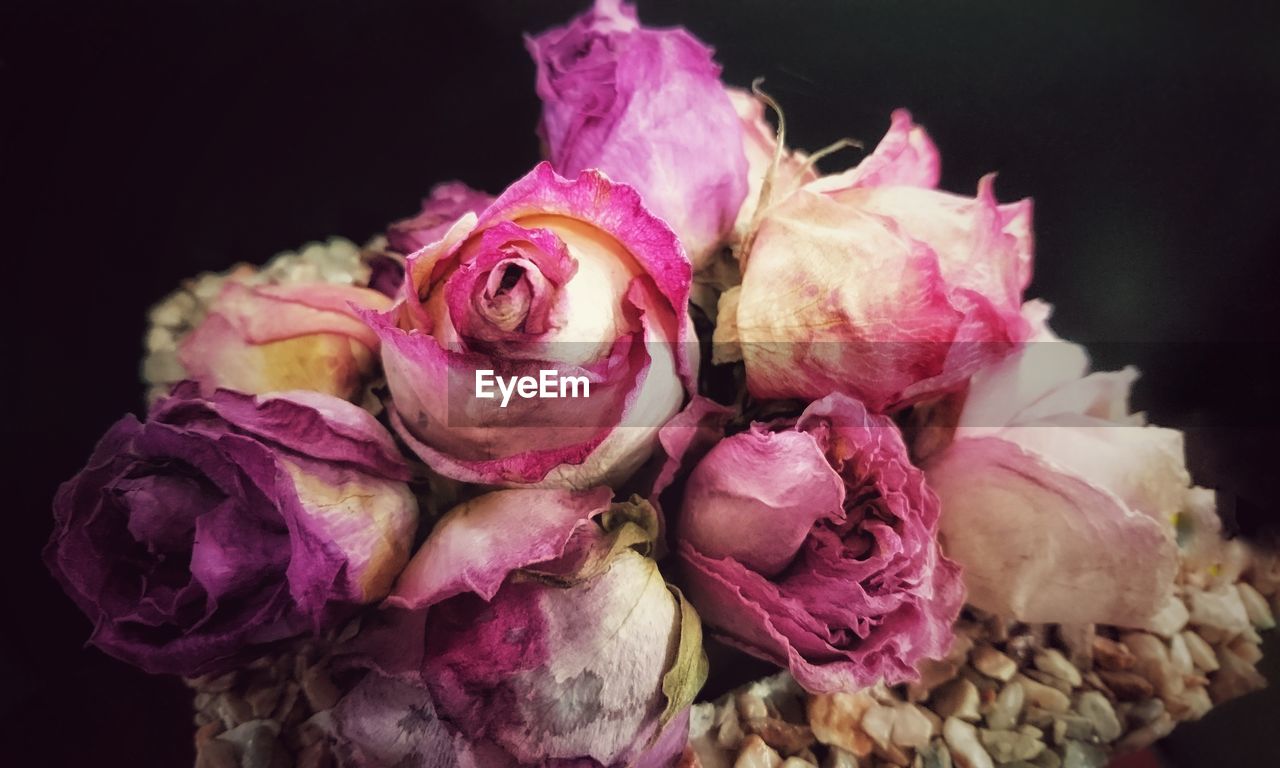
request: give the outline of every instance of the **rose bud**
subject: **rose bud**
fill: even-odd
[[[198,381],[209,392],[219,387],[255,394],[292,390],[309,390],[357,400],[367,382],[377,369],[378,338],[357,315],[357,309],[384,310],[391,306],[391,300],[375,290],[349,285],[315,282],[274,285],[252,285],[233,276],[225,282],[201,322],[177,344],[178,358],[188,378]]]
[[[655,511],[642,500],[610,505],[611,491],[604,487],[585,491],[519,489],[486,493],[444,515],[402,576],[387,603],[412,610],[413,631],[391,628],[372,663],[414,684],[418,693],[375,676],[372,683],[393,695],[355,695],[339,705],[334,719],[355,765],[394,765],[405,756],[389,750],[423,753],[450,742],[459,766],[589,765],[593,766],[670,765],[687,740],[687,710],[707,674],[698,616],[665,581],[649,555],[657,528]],[[435,710],[435,733],[404,727],[406,709]]]
[[[597,0],[593,8],[564,26],[525,39],[537,67],[536,90],[544,105],[539,130],[552,165],[562,174],[573,175],[587,169],[598,169],[613,179],[634,186],[654,212],[675,229],[697,269],[703,267],[729,234],[747,192],[747,161],[742,150],[742,127],[712,58],[712,50],[683,29],[655,29],[639,26],[634,6],[617,0]]]
[[[388,226],[386,236],[390,247],[401,254],[407,255],[435,242],[445,235],[452,224],[464,214],[481,212],[493,202],[493,196],[474,189],[461,182],[454,181],[440,184],[434,187],[429,196],[422,201],[420,212],[413,217],[395,222]]]
[[[382,599],[406,562],[417,520],[417,505],[405,482],[409,474],[389,434],[368,413],[343,400],[307,391],[259,398],[223,390],[203,398],[194,382],[185,382],[153,406],[146,423],[127,415],[104,435],[84,470],[61,486],[54,501],[55,528],[43,555],[50,571],[94,625],[91,642],[109,654],[152,673],[201,674],[229,670],[263,651],[263,645],[307,631],[321,631],[348,616],[356,606]]]
[[[1015,351],[1028,332],[1019,313],[1023,291],[1031,277],[1031,201],[999,205],[992,192],[992,176],[981,179],[975,199],[937,191],[938,161],[934,145],[904,110],[898,110],[887,135],[871,155],[849,172],[812,181],[764,209],[743,261],[743,284],[722,303],[716,339],[739,342],[749,390],[754,397],[814,399],[838,391],[860,399],[874,411],[892,410],[961,387],[975,371]]]
[[[936,538],[940,503],[910,460],[898,430],[887,417],[869,414],[863,404],[835,393],[808,406],[799,419],[767,425],[759,423],[716,444],[689,477],[680,519],[677,553],[683,565],[689,597],[718,637],[750,654],[787,668],[799,683],[812,692],[855,690],[882,680],[892,685],[914,678],[917,661],[946,654],[963,598],[959,568],[941,554]]]
[[[1142,628],[1170,596],[1179,559],[1171,521],[1188,501],[1190,480],[1184,461],[1181,432],[1144,425],[1140,416],[1128,414],[1128,396],[1136,371],[1088,373],[1089,359],[1081,346],[1062,342],[1046,325],[1050,307],[1042,302],[1029,302],[1025,313],[1035,335],[1021,352],[975,375],[959,413],[950,444],[927,459],[924,470],[943,503],[942,536],[947,553],[963,565],[970,602],[979,608],[1028,622],[1095,623]]]
[[[390,313],[365,315],[382,341],[382,357],[391,397],[391,422],[411,448],[438,473],[462,481],[495,485],[541,484],[580,487],[623,480],[648,458],[662,424],[678,411],[695,384],[697,351],[687,310],[691,268],[673,232],[644,208],[636,192],[593,171],[567,181],[543,162],[478,215],[462,216],[443,238],[410,256],[402,297]],[[541,392],[535,397],[497,396],[494,379],[536,378],[549,372],[577,382],[573,390]]]

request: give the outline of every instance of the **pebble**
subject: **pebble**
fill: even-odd
[[[976,722],[981,718],[979,710],[980,696],[977,688],[972,681],[964,678],[957,678],[937,690],[930,700],[931,708],[943,719],[954,717],[965,721]]]
[[[782,758],[774,749],[770,747],[758,736],[753,734],[745,739],[732,768],[779,768],[782,764]]]
[[[1045,747],[1044,743],[1028,734],[1010,731],[984,729],[978,733],[983,746],[995,761],[1003,764],[1016,760],[1029,760],[1035,758]]]
[[[1237,634],[1253,629],[1239,591],[1229,586],[1224,586],[1212,591],[1195,591],[1190,594],[1190,620],[1192,624],[1217,629],[1232,634]]]
[[[1070,701],[1067,695],[1058,689],[1045,685],[1024,675],[1020,674],[1014,678],[1021,683],[1024,688],[1026,702],[1049,712],[1061,713],[1069,710]]]
[[[1121,701],[1141,701],[1149,699],[1154,693],[1154,685],[1144,677],[1134,672],[1123,671],[1113,672],[1104,670],[1097,673],[1106,686]]]
[[[1076,741],[1068,741],[1064,750],[1062,764],[1062,768],[1103,768],[1108,763],[1108,757],[1104,750],[1094,745]]]
[[[814,736],[821,743],[841,748],[859,758],[869,756],[873,747],[873,742],[861,729],[860,724],[863,716],[869,708],[877,704],[867,692],[813,695],[809,698],[807,704],[807,717]]]
[[[1072,688],[1081,686],[1083,682],[1080,672],[1059,650],[1048,648],[1040,651],[1034,655],[1033,662],[1036,668],[1061,680],[1066,681]]]
[[[1018,669],[1015,661],[1007,655],[991,646],[983,644],[974,648],[971,658],[971,665],[986,676],[1005,682],[1011,680]]]
[[[1077,711],[1090,722],[1097,736],[1104,742],[1116,741],[1122,734],[1123,730],[1122,725],[1111,704],[1104,695],[1096,691],[1088,691],[1078,695],[1075,702]]]
[[[934,741],[930,745],[919,751],[920,763],[920,768],[951,768],[952,762],[949,749],[943,741]]]
[[[1236,587],[1248,618],[1254,627],[1263,630],[1269,630],[1276,628],[1276,621],[1266,598],[1247,582],[1237,582]]]
[[[986,714],[986,721],[988,726],[993,729],[1011,729],[1017,725],[1022,709],[1025,697],[1025,690],[1021,683],[1014,681],[1003,688],[989,707]]]
[[[1219,669],[1219,664],[1212,647],[1195,632],[1188,630],[1180,634],[1186,645],[1195,667],[1201,670],[1211,672]]]
[[[944,722],[943,735],[954,762],[962,768],[994,768],[994,762],[979,741],[975,726],[952,716]]]
[[[1173,595],[1148,622],[1146,628],[1152,632],[1163,637],[1170,637],[1185,628],[1190,617],[1187,605],[1178,596]]]
[[[1125,644],[1100,636],[1093,640],[1093,653],[1096,664],[1099,668],[1112,671],[1122,671],[1132,668],[1136,660]]]
[[[919,749],[927,745],[940,728],[935,728],[934,722],[925,714],[920,707],[910,704],[905,704],[897,708],[890,741],[897,745]]]

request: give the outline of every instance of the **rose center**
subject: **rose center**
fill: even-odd
[[[493,270],[489,276],[476,308],[484,319],[501,330],[508,332],[517,330],[522,325],[529,313],[533,297],[533,293],[525,267],[518,264],[509,263]]]

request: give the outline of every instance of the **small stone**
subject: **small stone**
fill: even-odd
[[[1097,673],[1109,690],[1113,692],[1117,698],[1123,701],[1140,701],[1148,699],[1154,695],[1154,686],[1145,678],[1135,672],[1119,671],[1115,672],[1103,670]]]
[[[1122,725],[1111,704],[1104,695],[1095,691],[1087,691],[1077,696],[1075,701],[1076,709],[1082,716],[1089,720],[1097,736],[1104,742],[1116,741],[1121,735],[1123,730]]]
[[[857,757],[850,753],[838,747],[828,747],[827,755],[822,764],[822,768],[859,768],[859,762]]]
[[[1227,646],[1229,650],[1245,661],[1247,663],[1255,665],[1262,659],[1263,655],[1260,646],[1256,643],[1242,636],[1234,640]]]
[[[975,726],[952,716],[944,722],[943,735],[954,762],[962,768],[995,768],[992,759],[979,741]]]
[[[1181,631],[1187,625],[1189,617],[1188,607],[1178,595],[1172,595],[1156,614],[1147,623],[1146,629],[1162,637],[1169,637]]]
[[[1005,682],[1010,681],[1017,671],[1017,663],[1007,655],[989,645],[982,644],[974,648],[971,657],[971,663],[978,671],[987,676]]]
[[[1249,620],[1254,627],[1263,630],[1268,630],[1276,628],[1276,621],[1267,600],[1250,584],[1242,581],[1237,583],[1236,587]]]
[[[1194,664],[1188,647],[1181,633],[1172,637],[1169,641],[1169,656],[1171,664],[1176,672],[1184,676],[1188,676],[1194,674]]]
[[[1083,683],[1080,672],[1062,653],[1055,649],[1048,648],[1040,651],[1034,655],[1033,662],[1036,668],[1067,682],[1072,687],[1080,687]]]
[[[889,744],[896,716],[895,709],[879,704],[873,704],[864,714],[860,722],[860,726],[865,733],[872,738],[876,745],[882,749]]]
[[[1195,667],[1201,670],[1211,672],[1219,669],[1219,664],[1212,647],[1200,635],[1188,629],[1181,634]]]
[[[218,739],[212,739],[198,750],[195,763],[195,768],[241,768],[235,746],[229,742]]]
[[[807,717],[814,736],[821,743],[841,748],[859,758],[867,757],[872,752],[873,742],[860,727],[861,720],[868,709],[877,704],[867,692],[812,695],[807,702]]]
[[[1099,636],[1094,638],[1093,645],[1093,654],[1096,665],[1101,668],[1112,671],[1122,671],[1132,668],[1136,660],[1126,645],[1104,637]]]
[[[1057,626],[1058,638],[1066,649],[1068,658],[1072,665],[1081,670],[1086,670],[1093,667],[1093,642],[1096,635],[1096,626],[1092,624],[1066,624]]]
[[[1062,768],[1103,768],[1108,763],[1108,757],[1106,751],[1097,746],[1077,741],[1069,741],[1065,746],[1062,763]]]
[[[1021,683],[1024,689],[1026,702],[1047,711],[1056,713],[1068,711],[1070,704],[1068,696],[1058,689],[1045,685],[1021,674],[1014,678]]]
[[[1011,682],[1002,689],[994,701],[988,708],[985,718],[988,726],[993,729],[1011,729],[1017,725],[1023,705],[1026,692],[1020,682]]]
[[[753,734],[745,739],[734,763],[734,768],[779,768],[782,764],[782,758],[774,749],[770,747],[758,736]]]
[[[969,679],[957,678],[937,690],[930,700],[931,708],[943,719],[954,717],[974,723],[980,719],[979,705],[980,699],[977,687]]]
[[[1063,713],[1054,716],[1052,727],[1053,740],[1057,744],[1062,745],[1068,740],[1092,739],[1095,735],[1095,730],[1092,722],[1082,715],[1071,713]]]
[[[925,747],[941,728],[935,728],[934,722],[927,717],[919,706],[911,704],[903,704],[897,708],[891,736],[891,741],[896,745],[918,749]]]
[[[1125,735],[1115,746],[1117,753],[1125,753],[1144,749],[1173,731],[1175,722],[1168,712],[1163,712],[1152,722]]]
[[[985,749],[997,763],[1006,763],[1016,760],[1029,760],[1037,756],[1045,747],[1043,742],[1027,734],[1017,732],[1000,730],[984,730],[979,731],[980,740]]]
[[[1220,649],[1218,656],[1221,668],[1211,676],[1209,693],[1214,703],[1219,704],[1265,687],[1266,680],[1253,665],[1242,659],[1228,648]]]
[[[1233,635],[1241,633],[1253,628],[1239,591],[1229,586],[1225,586],[1212,591],[1198,591],[1190,593],[1190,622],[1196,626],[1215,628]]]
[[[940,740],[935,740],[917,752],[920,759],[921,768],[951,768],[952,764],[950,752],[945,743]]]

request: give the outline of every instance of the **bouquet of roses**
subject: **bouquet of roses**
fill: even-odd
[[[999,203],[991,175],[969,195],[938,190],[940,154],[924,129],[899,109],[879,143],[851,169],[826,175],[766,120],[767,95],[723,85],[709,48],[684,30],[641,27],[630,5],[604,0],[566,26],[526,38],[544,108],[538,129],[547,159],[494,197],[455,181],[435,186],[420,210],[362,248],[338,240],[191,280],[153,309],[142,375],[151,388],[146,419],[125,416],[101,440],[85,468],[58,491],[46,563],[91,622],[93,645],[148,672],[183,675],[196,690],[198,765],[502,766],[867,765],[1097,764],[1110,749],[1136,747],[1264,682],[1253,667],[1280,590],[1280,559],[1222,537],[1211,492],[1191,486],[1178,432],[1145,424],[1126,402],[1135,371],[1090,372],[1086,351],[1049,330],[1050,306],[1024,296],[1033,263],[1032,201]],[[722,678],[747,654],[782,671],[716,701],[698,701],[711,664]]]

